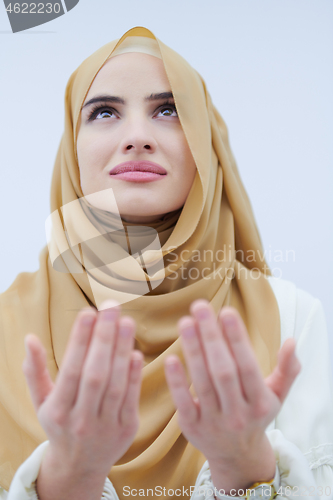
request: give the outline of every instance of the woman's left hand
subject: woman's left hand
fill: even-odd
[[[278,413],[287,394],[300,369],[300,364],[294,354],[296,341],[289,339],[285,342],[278,355],[278,364],[270,376],[264,379],[259,368],[246,328],[237,310],[231,307],[222,308],[217,319],[211,305],[205,300],[200,299],[191,304],[191,316],[184,316],[178,323],[185,359],[197,398],[193,398],[189,390],[185,371],[177,356],[168,356],[165,365],[167,382],[179,415],[179,424],[186,439],[202,452],[209,461],[212,478],[215,488],[224,490],[226,495],[232,489],[245,489],[255,482],[272,479],[275,474],[275,456],[264,430]]]

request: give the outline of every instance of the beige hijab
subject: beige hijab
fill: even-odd
[[[242,184],[229,146],[226,126],[213,104],[202,78],[183,58],[156,38],[148,29],[138,27],[130,30],[119,40],[107,44],[86,59],[70,78],[66,89],[65,106],[65,129],[55,162],[51,190],[51,214],[48,224],[48,245],[40,252],[40,269],[34,273],[21,273],[7,291],[0,296],[0,485],[7,490],[17,468],[46,437],[35,414],[21,368],[24,357],[23,338],[29,332],[37,333],[46,348],[49,369],[54,379],[60,366],[73,322],[79,310],[89,304],[98,308],[104,299],[113,298],[122,303],[122,312],[133,316],[137,323],[136,345],[145,356],[140,404],[140,426],[132,446],[112,469],[109,476],[120,498],[124,498],[123,487],[140,488],[164,487],[168,489],[187,488],[194,484],[205,457],[184,438],[177,423],[177,416],[164,378],[163,361],[168,354],[182,355],[176,324],[179,318],[189,313],[189,305],[197,298],[207,298],[217,313],[223,305],[230,304],[237,308],[245,322],[263,374],[268,375],[273,369],[280,344],[280,321],[276,299],[264,274],[270,274],[263,256],[263,250],[249,200]],[[143,37],[151,39],[163,61],[183,129],[197,167],[197,172],[189,195],[183,208],[165,216],[147,229],[135,224],[122,224],[118,214],[99,207],[92,198],[82,198],[76,154],[76,140],[80,111],[93,79],[109,57],[129,37]]]

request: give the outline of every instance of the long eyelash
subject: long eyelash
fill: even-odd
[[[107,105],[105,105],[95,104],[90,111],[88,117],[87,121],[93,121],[99,113],[99,112],[104,111],[112,111],[113,113],[117,113],[115,109]],[[156,114],[156,112],[161,110],[165,107],[169,107],[175,110],[178,115],[176,107],[174,103],[169,101],[170,100],[167,100],[161,104],[155,111]]]
[[[165,107],[169,107],[175,110],[178,116],[178,113],[176,107],[174,103],[169,101],[170,100],[168,100],[164,102],[154,111],[156,112],[161,110],[161,109]]]
[[[111,111],[116,114],[116,110],[110,106],[97,104],[95,105],[94,105],[89,113],[88,117],[88,121],[92,121],[95,119],[99,112],[104,111]]]

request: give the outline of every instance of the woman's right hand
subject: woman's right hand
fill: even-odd
[[[45,350],[37,337],[31,334],[26,337],[27,355],[23,367],[37,416],[49,439],[49,446],[43,460],[37,483],[38,493],[41,500],[76,498],[85,499],[96,499],[101,497],[105,479],[111,468],[121,457],[132,443],[138,427],[138,405],[141,381],[142,356],[139,351],[133,351],[135,324],[134,320],[129,316],[120,317],[120,306],[114,301],[103,304],[103,310],[98,312],[91,308],[81,310],[74,323],[61,368],[54,385],[46,366],[46,357]]]

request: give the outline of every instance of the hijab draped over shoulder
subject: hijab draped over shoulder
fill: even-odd
[[[70,77],[65,93],[65,126],[54,166],[51,189],[51,214],[47,222],[48,242],[39,255],[40,268],[35,273],[20,273],[9,289],[0,296],[0,485],[7,490],[18,467],[46,437],[37,419],[22,371],[25,334],[32,332],[39,336],[47,352],[48,367],[54,380],[60,367],[73,322],[80,309],[89,305],[98,308],[105,299],[114,299],[121,303],[122,313],[131,315],[137,323],[136,346],[144,355],[143,381],[140,401],[140,425],[133,444],[110,472],[109,476],[120,498],[124,498],[123,487],[139,488],[190,488],[206,458],[183,437],[177,422],[177,415],[165,380],[163,366],[166,355],[176,354],[183,360],[176,324],[181,317],[188,314],[190,305],[195,299],[204,298],[210,301],[216,313],[225,305],[236,306],[245,323],[263,375],[268,375],[274,367],[280,343],[280,319],[276,300],[266,276],[270,272],[263,257],[263,249],[249,200],[242,183],[229,145],[227,127],[213,104],[203,79],[181,56],[161,42],[147,29],[138,27],[130,30],[118,40],[108,43],[86,59]],[[81,190],[76,150],[76,142],[81,109],[94,78],[106,61],[127,44],[138,51],[154,54],[162,59],[184,133],[197,167],[196,175],[185,205],[179,210],[166,215],[148,227],[122,222],[116,211],[104,210],[113,204],[112,189],[101,192],[99,202],[92,196],[84,198]]]

